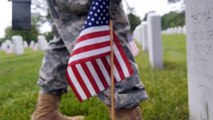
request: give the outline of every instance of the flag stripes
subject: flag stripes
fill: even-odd
[[[77,64],[69,64],[70,68],[68,68],[68,75],[70,78],[70,82],[69,83],[72,87],[75,90],[80,88],[80,91],[75,92],[76,95],[80,101],[82,101],[88,98],[97,94],[101,91],[109,87],[111,83],[110,78],[110,54],[105,57],[99,58],[81,63]],[[116,35],[115,37],[115,41],[116,41],[113,47],[114,49],[114,63],[115,61],[114,70],[114,74],[115,82],[118,82],[127,77],[131,75],[133,71],[130,68],[130,71],[127,69],[132,67],[127,63],[128,59],[124,56],[124,52],[119,49],[120,45],[118,41]]]
[[[134,41],[135,40],[131,40],[129,43],[130,47],[131,47],[131,51],[133,55],[133,56],[137,56],[139,52],[139,50],[137,46]]]
[[[111,73],[110,71],[112,66],[114,69],[114,76],[115,83],[125,79],[126,78],[131,76],[133,72],[131,65],[128,60],[120,43],[116,35],[114,33],[114,43],[113,47],[114,59],[114,66],[110,61],[110,55],[111,51],[110,40],[109,15],[109,0],[93,0],[87,19],[79,36],[73,50],[68,62],[67,73],[68,82],[73,90],[76,96],[78,97],[79,101],[85,100],[90,97],[98,94],[102,91],[108,88],[111,84]]]

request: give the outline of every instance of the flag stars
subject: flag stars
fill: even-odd
[[[97,26],[104,25],[108,25],[109,23],[109,17],[108,8],[109,8],[108,4],[109,0],[95,0],[92,2],[92,6],[91,6],[89,14],[87,18],[87,23],[86,21],[83,29],[87,29],[88,27]]]

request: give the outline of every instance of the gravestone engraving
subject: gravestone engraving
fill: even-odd
[[[186,0],[186,9],[187,43],[187,56],[188,80],[189,102],[190,120],[213,120],[213,5],[213,1],[211,0]]]
[[[162,46],[161,29],[161,16],[156,13],[152,13],[148,15],[148,37],[149,59],[150,63],[152,67],[158,69],[162,69],[163,67],[163,55]]]

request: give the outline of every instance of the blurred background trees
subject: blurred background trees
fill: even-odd
[[[32,16],[31,20],[32,24],[32,29],[27,31],[13,30],[12,30],[11,26],[7,27],[5,30],[5,37],[0,39],[0,43],[7,39],[12,39],[10,38],[14,35],[20,35],[22,36],[24,40],[28,41],[28,42],[32,40],[36,40],[38,35],[41,34],[43,34],[46,38],[47,40],[51,40],[53,37],[53,35],[51,31],[49,31],[45,32],[44,29],[43,25],[48,23],[49,27],[51,22],[50,16],[51,17],[49,12],[48,9],[47,3],[42,0],[33,0],[32,3],[31,8]],[[172,27],[185,25],[185,10],[180,11],[173,11],[163,15],[162,18],[162,29],[166,29]],[[147,14],[155,11],[151,11],[146,14],[144,18],[140,18],[140,17],[136,15],[135,10],[133,7],[129,6],[128,2],[127,2],[124,0],[125,6],[127,6],[127,16],[129,20],[131,29],[131,31],[134,31],[135,27],[139,25],[142,21],[146,21]],[[168,0],[168,3],[172,4],[176,2],[178,2],[181,0]]]

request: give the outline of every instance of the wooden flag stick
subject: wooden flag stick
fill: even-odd
[[[110,40],[111,52],[111,56],[110,54],[111,58],[110,62],[111,66],[110,64],[111,68],[111,76],[110,74],[111,78],[111,119],[114,120],[115,120],[115,107],[114,92],[114,54],[113,49],[114,41],[113,43],[114,38],[113,33],[113,23],[111,19],[110,21]]]

